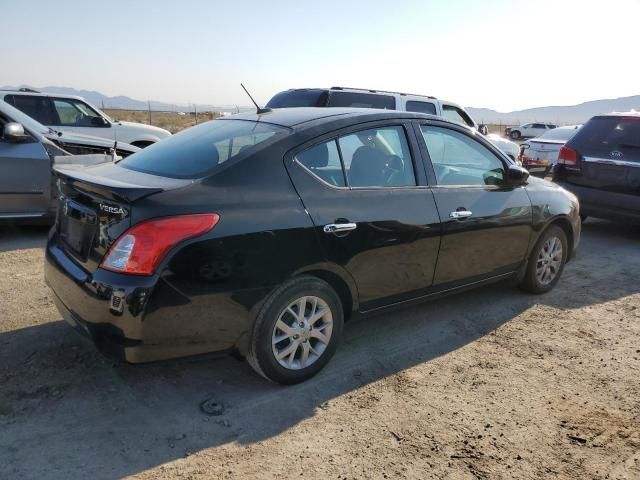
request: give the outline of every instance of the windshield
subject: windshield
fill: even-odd
[[[221,165],[231,159],[252,153],[283,136],[289,131],[285,127],[251,121],[226,119],[211,121],[185,130],[148,147],[119,162],[120,166],[133,170],[154,175],[175,178],[201,178],[212,173]]]
[[[560,127],[548,131],[543,134],[537,138],[542,138],[548,140],[552,140],[567,141],[576,134],[581,126],[579,125],[577,126]]]
[[[0,110],[13,121],[20,123],[28,130],[33,133],[48,134],[50,129],[7,103],[3,100],[0,100]]]
[[[318,89],[303,89],[299,90],[291,90],[278,93],[267,103],[266,108],[277,108],[300,107],[321,107],[325,106],[328,93],[326,90]]]

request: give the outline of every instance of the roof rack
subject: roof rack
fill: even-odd
[[[417,94],[406,93],[390,91],[380,90],[368,89],[349,87],[334,86],[329,89],[334,90],[354,90],[372,93],[387,93],[398,94],[402,96],[416,96],[428,98],[433,99],[437,99],[436,97],[427,95]]]
[[[1,91],[10,92],[21,92],[38,93],[42,93],[38,91],[37,90],[26,87],[21,87],[17,89],[0,89]]]

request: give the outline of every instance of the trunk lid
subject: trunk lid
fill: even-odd
[[[114,241],[131,226],[131,217],[136,202],[141,199],[164,191],[191,185],[191,180],[167,178],[134,171],[119,166],[113,162],[91,166],[73,165],[55,165],[54,169],[57,177],[58,207],[55,229],[62,250],[87,271],[91,272],[95,270]]]
[[[566,167],[563,173],[566,181],[577,185],[620,193],[636,195],[640,196],[640,116],[609,115],[594,117],[566,144],[577,152],[578,160],[575,167]]]

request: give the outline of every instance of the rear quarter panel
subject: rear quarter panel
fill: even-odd
[[[135,205],[133,223],[153,216],[156,211],[167,215],[214,212],[220,215],[220,220],[211,232],[176,249],[165,259],[158,284],[149,301],[145,322],[157,325],[158,343],[171,335],[180,336],[176,341],[201,342],[214,346],[218,350],[233,347],[250,328],[261,304],[271,291],[287,279],[314,264],[322,264],[323,260],[311,221],[291,183],[283,163],[283,152],[276,148],[270,148],[255,156],[248,158],[188,187],[151,196]]]

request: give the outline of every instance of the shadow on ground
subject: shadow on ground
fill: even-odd
[[[5,222],[0,224],[0,253],[9,251],[44,247],[46,242],[47,234],[50,228],[49,226],[21,225]]]
[[[333,360],[315,379],[294,387],[279,387],[256,376],[245,363],[229,357],[189,359],[137,366],[111,365],[61,321],[0,334],[0,463],[9,477],[116,478],[134,474],[200,450],[233,442],[248,444],[276,436],[316,413],[333,399],[354,389],[459,349],[505,324],[536,303],[563,308],[578,308],[638,293],[637,272],[640,265],[640,229],[600,222],[586,222],[579,255],[567,268],[564,278],[554,291],[544,296],[525,295],[504,285],[489,286],[460,295],[348,323],[343,344]],[[200,403],[212,397],[226,407],[222,416],[207,416],[199,410]]]

